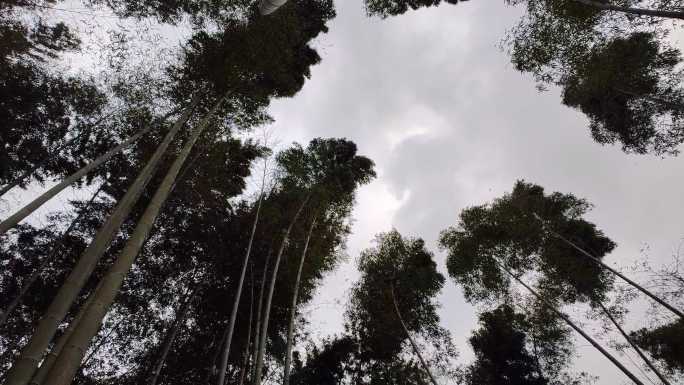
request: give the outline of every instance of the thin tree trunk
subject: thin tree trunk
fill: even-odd
[[[671,385],[667,379],[657,368],[652,362],[634,342],[631,337],[627,334],[616,319],[612,315],[608,309],[604,306],[602,302],[597,301],[598,305],[630,345],[637,353],[647,365],[658,377],[665,385]]]
[[[239,381],[238,385],[243,385],[246,375],[249,372],[250,358],[251,330],[252,330],[254,301],[254,275],[253,270],[254,269],[250,268],[251,277],[250,282],[250,305],[249,322],[247,330],[247,339],[244,354],[244,358],[243,363],[240,374]]]
[[[48,374],[72,333],[76,328],[86,309],[92,301],[92,297],[90,295],[83,305],[82,305],[77,314],[72,320],[67,328],[64,332],[58,339],[56,343],[47,355],[41,364],[36,373],[31,380],[29,384],[32,385],[42,385],[47,377]],[[100,287],[101,283],[98,283],[96,290]]]
[[[82,362],[82,367],[86,366],[91,359],[95,356],[99,350],[109,339],[113,333],[117,330],[123,319],[120,319],[107,333],[106,335],[102,336],[95,346]]]
[[[270,259],[272,254],[272,250],[270,248],[265,260],[262,276],[260,283],[260,287],[257,305],[255,328],[254,347],[253,356],[255,360],[258,355],[260,338],[260,331],[261,317],[263,305],[263,297],[265,289],[265,282],[266,282]],[[253,380],[256,376],[256,371],[253,369],[252,378]],[[253,368],[257,367],[255,364]]]
[[[83,361],[79,370],[78,376],[83,377],[84,369],[92,358],[96,355],[99,350],[109,339],[114,332],[117,331],[118,327],[123,320],[124,319],[120,319],[111,329],[107,334],[101,337],[95,345],[95,346],[88,355]]]
[[[645,385],[641,381],[596,341],[586,333],[578,326],[566,315],[558,309],[515,275],[503,266],[504,265],[499,264],[501,268],[515,280],[528,290],[531,294],[543,303],[547,308],[551,310],[567,324],[582,336],[587,341],[607,358],[637,385]]]
[[[29,177],[37,170],[44,167],[53,157],[48,156],[36,164],[30,169],[28,170],[8,184],[0,189],[0,196],[2,196],[14,188],[20,185],[23,181]],[[57,155],[64,149],[69,146],[85,134],[89,134],[93,128],[97,127],[101,123],[107,118],[111,117],[114,113],[119,111],[120,109],[116,110],[102,117],[85,130],[75,137],[64,143],[55,150],[51,155]]]
[[[195,294],[195,288],[189,293],[188,293],[175,318],[173,323],[168,331],[164,341],[160,355],[153,370],[152,376],[149,382],[149,385],[156,385],[158,381],[160,374],[172,345],[179,331],[189,309]]]
[[[153,129],[155,126],[149,126],[134,135],[80,169],[73,174],[67,177],[58,184],[42,194],[23,207],[14,214],[0,223],[0,236],[10,230],[44,204],[62,191],[119,153],[134,143],[141,137]],[[186,112],[189,118],[189,114],[196,104],[193,104]],[[181,118],[179,122],[187,121],[187,119]],[[170,132],[178,132],[172,128]]]
[[[287,2],[287,0],[261,0],[259,4],[259,10],[261,15],[268,15],[273,13]]]
[[[46,313],[40,321],[29,342],[24,348],[10,370],[5,385],[26,385],[32,377],[45,351],[53,337],[60,323],[64,318],[78,294],[94,270],[97,264],[130,212],[157,169],[162,158],[175,135],[189,119],[192,112],[200,100],[199,96],[195,96],[183,115],[172,127],[129,189],[97,233],[95,237],[80,257],[78,262],[67,278],[50,305]]]
[[[666,18],[684,19],[684,12],[678,11],[673,11],[649,9],[638,8],[619,6],[605,3],[594,0],[573,0],[579,3],[589,6],[608,11],[612,11],[635,15],[642,16],[650,16]]]
[[[219,372],[216,384],[219,385],[223,385],[225,381],[225,372],[227,368],[228,361],[230,350],[236,319],[247,267],[251,253],[253,242],[259,219],[259,216],[263,199],[264,184],[262,180],[262,185],[254,220],[248,244],[244,258],[240,276],[231,312],[228,328],[227,338],[221,357]]]
[[[24,297],[31,287],[41,275],[50,262],[52,262],[67,236],[75,227],[100,193],[107,182],[103,182],[84,207],[80,210],[78,215],[74,218],[67,229],[61,234],[60,238],[52,248],[49,254],[34,270],[27,280],[23,284],[18,294],[10,303],[4,312],[0,316],[0,327],[5,324],[9,316],[22,301]]]
[[[214,350],[214,354],[211,361],[211,365],[208,369],[207,375],[203,384],[209,384],[211,378],[217,371],[216,367],[219,356],[227,336],[227,328],[224,328],[220,341]]]
[[[672,102],[658,97],[643,95],[641,95],[635,92],[620,88],[615,87],[615,90],[621,93],[626,95],[631,96],[638,98],[643,98],[655,104],[660,104],[672,109],[679,110],[684,110],[684,105]]]
[[[78,327],[70,337],[66,347],[61,352],[46,381],[46,385],[66,385],[70,384],[78,368],[86,348],[99,329],[104,317],[114,301],[122,284],[152,228],[162,206],[168,197],[183,164],[188,157],[196,142],[224,101],[226,97],[221,97],[210,111],[202,120],[186,142],[153,196],[126,245],[102,280],[102,286],[93,294],[94,299],[79,323]]]
[[[288,243],[290,233],[295,223],[309,199],[309,195],[307,195],[296,212],[284,233],[280,248],[277,254],[271,279],[269,290],[264,309],[263,321],[261,328],[258,353],[256,359],[256,364],[254,381],[254,385],[261,385],[264,356],[265,352],[270,313],[277,275],[281,258],[284,251]]]
[[[308,247],[312,233],[316,223],[315,217],[310,225],[300,260],[297,273],[293,292],[288,329],[285,364],[284,369],[284,374],[283,385],[289,385],[290,379],[291,364],[296,313],[298,298],[298,294],[302,272],[307,253]]]
[[[628,278],[618,271],[607,265],[597,258],[574,243],[548,227],[542,219],[535,213],[534,215],[536,219],[540,221],[546,230],[572,247],[590,259],[590,260],[608,270],[645,294],[655,301],[675,314],[684,320],[684,313],[683,313],[655,295],[645,288]]]
[[[417,345],[413,339],[401,315],[396,298],[394,288],[394,283],[390,282],[391,293],[394,307],[397,316],[400,322],[403,329],[407,336],[415,354],[417,355],[424,369],[428,375],[433,385],[439,385],[426,362],[422,356],[419,349]]]

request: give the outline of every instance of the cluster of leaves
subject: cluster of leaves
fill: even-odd
[[[246,22],[235,20],[225,23],[220,32],[211,34],[203,31],[194,35],[187,45],[184,62],[181,67],[174,67],[168,70],[176,85],[175,93],[186,95],[196,89],[206,89],[218,97],[228,93],[241,95],[246,100],[242,103],[249,103],[255,106],[262,106],[274,97],[287,97],[292,96],[301,89],[306,78],[310,77],[310,67],[320,62],[320,56],[309,44],[318,34],[327,32],[327,22],[336,15],[331,0],[300,0],[290,2],[281,8],[279,12],[267,18],[260,18],[256,10],[252,10]]]
[[[488,304],[523,302],[527,317],[525,323],[518,323],[534,337],[534,352],[547,377],[530,380],[560,383],[571,378],[564,371],[572,357],[572,339],[568,329],[552,311],[537,299],[520,301],[508,272],[524,279],[535,279],[537,292],[544,298],[557,305],[587,302],[592,306],[604,301],[612,286],[613,277],[590,260],[566,240],[585,250],[590,250],[598,258],[604,258],[616,245],[591,223],[581,218],[591,206],[586,201],[569,194],[554,193],[546,195],[541,186],[518,181],[512,192],[486,205],[472,207],[462,210],[458,226],[447,229],[441,234],[440,245],[448,251],[447,266],[450,276],[463,287],[466,300]],[[582,382],[583,375],[569,380]]]
[[[403,14],[409,10],[416,10],[423,7],[427,7],[438,6],[442,0],[365,0],[366,9],[368,14],[374,16],[378,16],[384,18]],[[445,3],[452,4],[457,4],[459,0],[444,0]],[[468,0],[460,0],[464,2]]]
[[[428,375],[407,343],[409,337],[407,333],[429,345],[432,357],[430,366],[448,375],[451,361],[456,354],[448,332],[440,326],[435,297],[444,285],[444,277],[437,272],[432,256],[421,239],[405,238],[396,231],[378,235],[376,239],[377,246],[363,252],[359,261],[360,278],[353,288],[345,317],[346,323],[344,334],[327,341],[319,348],[314,346],[307,352],[304,365],[299,358],[293,374],[293,384],[337,384],[344,380],[359,384],[420,384],[429,382]],[[395,307],[395,300],[400,315],[407,326],[404,330]]]
[[[113,103],[100,94],[61,86],[50,92],[36,81],[26,82],[35,99],[43,93],[55,100],[13,100],[18,87],[10,84],[2,97],[2,103],[16,102],[16,108],[6,110],[22,120],[11,136],[3,136],[3,147],[16,149],[16,159],[23,161],[2,182],[9,181],[62,150],[73,165],[64,175],[144,128],[154,127],[123,154],[118,155],[89,175],[85,183],[102,184],[102,197],[86,208],[85,202],[72,203],[81,214],[76,227],[63,240],[59,250],[4,329],[0,349],[2,370],[8,369],[39,316],[43,314],[61,283],[112,207],[124,194],[171,126],[172,120],[198,90],[208,90],[187,126],[195,126],[216,99],[227,94],[227,102],[192,151],[169,198],[155,223],[156,227],[126,281],[77,381],[83,384],[136,383],[147,380],[171,324],[182,303],[190,299],[191,309],[184,318],[161,377],[167,383],[200,383],[210,376],[225,326],[240,270],[240,262],[255,213],[255,203],[234,199],[245,191],[245,180],[254,161],[270,151],[254,143],[236,139],[236,133],[270,121],[264,110],[273,97],[292,96],[300,89],[320,57],[309,44],[319,33],[327,31],[326,22],[335,15],[330,1],[292,1],[278,16],[262,21],[251,8],[248,24],[232,19],[210,38],[227,48],[218,51],[196,42],[209,35],[200,31],[184,50],[182,64],[170,69],[165,103],[176,112],[165,115],[139,95],[140,85],[115,83],[111,95],[121,102],[115,113],[103,114],[105,103]],[[312,296],[318,281],[336,265],[346,236],[355,187],[373,178],[373,162],[356,154],[356,145],[350,141],[318,139],[301,161],[321,161],[307,168],[322,180],[295,188],[282,180],[266,195],[253,253],[248,292],[241,300],[241,309],[253,308],[262,278],[274,267],[265,263],[281,241],[281,232],[291,219],[307,186],[320,198],[306,217],[317,216],[316,234],[309,246],[311,257],[302,278],[298,303],[305,304]],[[19,227],[2,242],[2,265],[10,267],[1,273],[2,309],[14,298],[26,277],[41,266],[72,218],[61,214],[47,219],[47,228]],[[118,235],[84,289],[77,305],[92,291],[112,260],[117,256],[190,131],[182,129]],[[4,66],[39,64],[38,55],[77,48],[77,42],[62,25],[47,39],[46,28],[6,46]],[[276,282],[276,294],[268,336],[269,356],[277,361],[282,358],[297,258],[287,258]],[[202,2],[156,3],[113,2],[143,18],[154,12],[162,21],[174,22],[176,16],[211,4]],[[235,344],[229,360],[232,379],[236,378],[251,327],[246,311],[239,312]],[[288,248],[288,255],[300,255],[308,225],[303,222],[296,225]],[[90,107],[105,118],[98,121],[98,132],[78,126],[94,122]],[[49,119],[20,112],[19,108],[50,114]],[[17,144],[39,142],[44,148],[42,152]],[[52,177],[58,173],[41,165],[40,171]],[[328,176],[316,167],[330,167],[335,176]],[[35,124],[54,120],[55,129]],[[281,164],[282,176],[292,171]],[[335,181],[339,184],[329,188],[323,185]],[[231,45],[241,43],[242,53]],[[228,4],[215,3],[216,10]],[[139,12],[127,7],[140,5]],[[288,153],[303,150],[299,145]]]
[[[681,76],[677,68],[682,59],[678,50],[667,47],[664,38],[667,34],[659,21],[634,18],[622,13],[610,13],[577,1],[535,0],[510,1],[513,5],[524,4],[527,12],[507,38],[511,61],[519,71],[532,74],[539,82],[560,85],[563,89],[563,104],[579,109],[589,117],[592,137],[600,144],[620,144],[625,152],[665,154],[678,154],[677,148],[683,141],[681,115],[682,94],[680,82]],[[676,9],[679,3],[667,1],[654,7]]]
[[[73,140],[82,145],[92,144],[91,137],[93,123],[103,114],[107,98],[96,88],[93,80],[74,77],[63,77],[48,70],[49,64],[65,52],[78,49],[80,41],[64,23],[49,25],[41,21],[34,24],[14,19],[12,11],[4,10],[0,14],[0,94],[0,119],[3,123],[3,129],[0,135],[0,185],[8,184],[34,168],[40,168],[33,176],[40,181],[47,177],[68,174],[74,171],[78,164],[75,160],[79,157],[70,148],[65,148],[65,143]]]
[[[591,223],[581,218],[590,207],[587,202],[572,195],[557,193],[546,195],[542,186],[518,181],[510,193],[490,204],[471,207],[461,212],[459,225],[444,231],[440,238],[440,244],[449,251],[447,266],[452,277],[464,287],[466,298],[473,301],[480,301],[498,295],[507,295],[511,283],[502,267],[520,275],[535,273],[540,274],[539,285],[546,297],[568,303],[602,301],[611,287],[612,276],[588,259],[579,251],[560,238],[550,233],[547,228],[571,240],[581,248],[591,251],[596,257],[601,258],[614,249],[615,244]]]
[[[360,256],[358,266],[362,276],[352,290],[349,310],[347,314],[349,329],[367,348],[368,359],[386,360],[398,356],[407,337],[394,310],[393,296],[395,296],[401,313],[409,331],[413,333],[420,332],[428,339],[438,340],[444,332],[438,324],[437,307],[433,299],[444,284],[445,279],[437,270],[431,253],[425,249],[424,242],[420,239],[406,239],[395,231],[377,236],[377,247],[365,250]]]
[[[563,104],[581,110],[590,120],[590,129],[594,140],[601,144],[620,144],[625,152],[642,154],[677,155],[679,146],[684,142],[682,115],[684,102],[679,65],[682,59],[679,51],[668,47],[666,42],[667,30],[663,25],[663,19],[642,19],[627,11],[610,12],[599,7],[607,3],[619,7],[648,6],[660,10],[678,10],[683,5],[681,1],[658,0],[648,4],[641,1],[597,1],[593,4],[574,0],[506,0],[508,5],[525,7],[525,14],[504,40],[512,63],[517,70],[530,74],[538,81],[540,89],[545,89],[548,83],[563,87]],[[402,14],[411,9],[438,5],[441,1],[379,0],[365,0],[369,15],[384,17]]]
[[[470,365],[466,372],[466,384],[473,384],[492,385],[504,383],[515,385],[549,385],[549,380],[544,377],[538,357],[528,351],[527,331],[526,319],[523,314],[515,313],[514,309],[509,305],[504,304],[491,311],[480,314],[480,320],[481,328],[473,333],[469,341],[475,353],[475,362]]]
[[[212,357],[219,348],[220,336],[228,321],[230,309],[224,304],[232,302],[241,267],[241,256],[247,243],[256,208],[254,203],[243,201],[231,206],[227,201],[242,192],[252,162],[264,153],[262,148],[232,139],[228,145],[233,149],[223,155],[224,161],[218,162],[216,151],[202,155],[215,163],[209,167],[189,166],[156,223],[156,231],[146,244],[139,261],[129,275],[101,334],[106,342],[87,364],[80,378],[83,383],[101,384],[114,379],[119,383],[138,383],[148,378],[171,321],[190,291],[194,292],[192,307],[167,359],[161,379],[166,383],[187,384],[205,381],[211,370]],[[285,183],[279,183],[264,199],[261,218],[253,246],[248,286],[242,299],[230,361],[231,375],[234,381],[243,362],[242,352],[247,348],[247,337],[252,331],[247,309],[255,309],[261,277],[271,278],[263,272],[273,268],[265,263],[280,242],[282,229],[289,223],[301,200],[301,190],[288,190]],[[95,229],[109,206],[97,204],[90,208],[77,231],[70,233],[57,264],[51,265],[52,274],[42,276],[31,290],[31,300],[23,304],[6,329],[6,338],[2,342],[4,367],[10,364],[17,345],[30,332],[32,323],[45,310],[54,292],[92,232],[81,233],[81,229]],[[336,266],[341,256],[339,251],[349,231],[348,222],[349,206],[334,205],[324,210],[319,206],[311,208],[310,215],[316,215],[318,224],[308,248],[311,256],[303,273],[298,302],[303,305],[309,301],[322,277]],[[293,230],[285,264],[277,278],[272,321],[269,330],[269,354],[277,361],[283,358],[288,314],[296,268],[308,228],[306,221],[299,221]],[[20,241],[3,254],[3,264],[10,266],[0,279],[8,301],[20,284],[17,272],[30,273],[35,266],[25,264],[39,259],[57,235],[33,228],[23,228],[17,231]],[[119,250],[144,206],[140,205],[85,290],[92,290],[103,271]],[[124,191],[125,179],[111,178],[106,190],[116,195]],[[331,142],[356,148],[352,141],[316,139],[317,143]],[[50,228],[60,228],[56,217]],[[371,175],[353,172],[363,176],[360,180],[367,180]],[[302,148],[298,145],[285,153]],[[142,197],[148,200],[149,191]]]
[[[684,373],[684,320],[680,319],[671,323],[651,329],[641,329],[632,333],[631,336],[640,347],[650,352],[653,357],[660,360],[665,363],[670,372],[674,374],[675,372]]]
[[[658,154],[676,153],[678,145],[684,142],[684,125],[682,119],[684,92],[680,86],[681,74],[674,69],[683,61],[677,49],[662,49],[653,34],[638,32],[623,38],[616,38],[603,45],[595,46],[580,65],[562,79],[563,104],[579,109],[589,117],[592,136],[598,142],[604,144],[620,143],[625,151],[640,153],[654,152]]]

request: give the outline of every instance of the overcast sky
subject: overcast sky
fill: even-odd
[[[370,246],[375,234],[397,228],[402,234],[423,237],[435,253],[439,267],[446,276],[443,253],[438,252],[435,241],[440,231],[457,222],[459,212],[467,206],[481,204],[510,191],[517,178],[537,183],[552,191],[571,193],[588,199],[596,206],[588,217],[620,245],[606,260],[613,265],[625,267],[646,256],[655,264],[668,262],[683,236],[684,159],[626,155],[616,147],[602,147],[590,139],[587,121],[580,113],[561,106],[557,90],[539,94],[532,79],[515,71],[498,45],[506,30],[515,25],[521,10],[505,6],[502,1],[475,1],[417,11],[386,20],[366,18],[361,0],[337,0],[337,18],[331,23],[330,33],[320,38],[317,45],[324,61],[312,70],[312,78],[295,98],[275,101],[270,111],[276,121],[271,129],[284,146],[293,141],[305,143],[314,137],[346,137],[356,142],[361,153],[375,160],[379,178],[360,190],[354,216],[353,234],[348,243],[349,261],[328,277],[306,313],[313,336],[319,338],[342,331],[343,313],[350,285],[358,277],[354,264],[360,250]],[[466,342],[477,322],[474,308],[463,300],[460,289],[449,281],[440,297],[442,324],[450,331],[461,353],[460,362],[466,363],[473,357]],[[598,385],[629,383],[623,375],[584,341],[578,342],[575,370],[601,376]],[[185,40],[185,33],[174,31],[165,35],[170,46]],[[101,15],[91,28],[109,29],[115,22]],[[42,211],[57,209],[74,193],[66,193]],[[641,323],[643,314],[637,311],[627,320],[632,329]],[[17,203],[14,196],[0,207],[0,212]],[[621,361],[636,371],[631,362],[623,356]],[[21,200],[28,200],[32,194],[22,193]]]
[[[366,18],[361,0],[336,1],[338,15],[327,34],[318,43],[324,61],[312,70],[312,78],[295,98],[275,102],[271,110],[276,134],[283,142],[306,142],[313,137],[346,137],[357,142],[360,152],[377,162],[378,179],[360,190],[348,252],[351,260],[326,279],[309,311],[312,332],[318,337],[342,331],[342,314],[350,285],[357,276],[354,265],[360,250],[370,246],[374,234],[396,228],[403,234],[423,237],[435,252],[438,265],[445,275],[444,255],[438,252],[435,241],[440,231],[456,223],[459,212],[467,206],[484,203],[511,190],[517,178],[537,183],[552,191],[572,193],[589,200],[596,205],[588,217],[620,245],[606,260],[617,266],[627,266],[642,256],[656,263],[669,261],[684,234],[681,198],[684,194],[684,159],[626,155],[616,147],[601,147],[590,138],[586,119],[580,113],[562,106],[556,89],[539,94],[532,79],[515,71],[498,45],[506,30],[514,26],[521,10],[504,6],[502,1],[478,1],[427,9],[385,20]],[[451,331],[465,363],[473,357],[466,342],[477,321],[473,307],[463,301],[460,289],[449,281],[440,297],[442,324]],[[578,342],[576,370],[600,376],[599,384],[629,383],[626,377],[582,340]],[[627,322],[637,326],[641,314],[637,312]],[[638,373],[629,360],[622,356],[622,362]]]

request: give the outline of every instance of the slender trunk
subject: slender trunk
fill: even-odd
[[[0,197],[5,195],[8,192],[18,186],[26,179],[30,176],[40,168],[44,166],[50,158],[49,157],[38,163],[18,177],[6,185],[0,188]]]
[[[536,219],[540,221],[546,230],[572,247],[587,257],[595,263],[608,270],[645,294],[655,301],[675,314],[679,317],[684,319],[684,313],[683,313],[655,295],[645,288],[628,278],[623,274],[607,265],[597,258],[574,243],[548,227],[542,219],[535,213],[534,215]]]
[[[268,15],[273,13],[287,2],[287,0],[261,0],[259,4],[259,10],[261,15]]]
[[[186,123],[195,107],[199,103],[200,99],[197,95],[181,117],[172,127],[129,189],[97,233],[95,237],[83,253],[53,300],[46,313],[40,321],[29,342],[24,348],[10,370],[5,385],[26,385],[33,375],[45,351],[53,337],[60,323],[106,250],[157,169],[162,158],[175,135]]]
[[[0,189],[0,196],[2,196],[14,188],[20,185],[23,181],[29,177],[37,170],[44,167],[52,158],[52,156],[46,156],[44,159],[37,163],[31,168],[5,186]],[[58,155],[63,149],[69,146],[85,134],[89,134],[93,128],[97,127],[100,124],[107,118],[111,117],[117,110],[102,117],[85,130],[75,137],[67,141],[57,148],[52,154],[54,156]]]
[[[219,356],[227,336],[227,328],[225,328],[222,334],[220,341],[214,350],[214,354],[211,361],[211,365],[208,369],[207,375],[203,384],[209,384],[211,378],[217,371],[216,367]]]
[[[66,385],[70,384],[78,368],[86,348],[99,329],[103,318],[111,306],[122,284],[152,228],[162,206],[168,197],[183,164],[188,157],[198,139],[226,98],[222,97],[217,102],[212,109],[202,120],[187,140],[179,154],[166,174],[140,219],[134,231],[121,252],[102,280],[102,286],[93,294],[94,299],[79,323],[78,327],[70,337],[66,347],[61,352],[49,375],[46,385]]]
[[[44,204],[62,191],[119,153],[133,144],[144,135],[152,130],[153,126],[149,126],[124,141],[106,153],[97,158],[71,175],[67,177],[58,184],[42,194],[31,202],[24,206],[14,214],[0,223],[0,236],[10,230]],[[194,107],[194,103],[186,112],[189,118],[189,112]],[[178,132],[172,128],[171,132]],[[187,119],[181,118],[180,122]]]
[[[638,98],[643,98],[655,104],[660,104],[672,109],[677,110],[684,110],[684,105],[676,103],[657,97],[645,95],[641,95],[635,92],[620,88],[615,87],[615,90],[621,93],[626,95],[631,96]]]
[[[87,203],[79,212],[79,213],[72,221],[69,226],[61,235],[59,239],[53,247],[48,255],[36,268],[23,284],[18,294],[10,303],[2,314],[0,314],[0,327],[5,324],[10,314],[19,305],[30,288],[37,280],[41,275],[47,266],[53,261],[66,238],[80,221],[83,216],[88,210],[107,182],[105,181],[100,186]]]
[[[109,339],[114,332],[117,331],[119,326],[124,319],[120,319],[107,333],[106,335],[102,336],[99,341],[95,345],[95,346],[82,362],[82,367],[86,366],[91,359],[95,356],[99,350]]]
[[[275,259],[273,272],[271,277],[269,290],[264,309],[263,321],[261,328],[258,353],[256,359],[256,364],[254,381],[254,385],[261,385],[263,364],[268,330],[269,319],[272,302],[279,265],[282,255],[288,243],[290,233],[295,223],[309,199],[309,196],[307,195],[296,212],[284,233],[281,245]]]
[[[247,331],[247,339],[244,354],[244,358],[243,363],[240,374],[239,381],[238,385],[243,385],[245,380],[246,374],[249,370],[250,360],[250,354],[251,334],[253,317],[254,299],[254,277],[253,270],[250,268],[251,277],[250,282],[250,304],[249,321]]]
[[[539,354],[536,339],[534,333],[534,331],[532,331],[531,336],[532,336],[532,340],[533,348],[535,356],[535,361],[537,372],[539,376],[541,379],[545,379],[542,368],[541,363],[539,358]]]
[[[259,294],[257,303],[257,307],[255,327],[254,334],[255,334],[254,341],[254,347],[253,356],[255,360],[258,355],[259,346],[260,338],[260,331],[261,317],[263,305],[263,297],[265,289],[265,282],[266,282],[270,259],[272,254],[272,250],[270,248],[266,257],[261,278]],[[252,374],[252,379],[256,378],[256,371],[254,370]],[[254,364],[254,369],[256,366]]]
[[[642,16],[650,16],[666,18],[684,19],[684,12],[680,11],[673,11],[649,9],[627,7],[608,4],[595,0],[573,0],[579,3],[589,6],[608,11],[612,11],[635,15]]]
[[[179,331],[189,309],[195,294],[194,288],[187,296],[184,301],[175,317],[174,321],[167,333],[166,337],[165,337],[161,352],[153,370],[152,376],[149,382],[149,385],[156,385],[158,381],[160,374],[172,345]]]
[[[78,312],[62,335],[58,339],[56,343],[47,355],[38,369],[35,375],[29,382],[30,385],[42,385],[45,381],[49,372],[53,366],[57,358],[66,344],[71,335],[76,328],[86,309],[92,301],[92,296],[89,296],[85,303],[81,307]],[[99,283],[95,290],[99,288],[101,284]]]
[[[647,365],[658,377],[665,385],[670,385],[670,383],[664,375],[657,368],[652,362],[634,342],[631,337],[627,334],[616,319],[612,315],[608,309],[604,306],[602,302],[598,301],[598,304],[602,310],[630,345],[637,353]]]
[[[586,333],[578,326],[566,315],[555,307],[555,306],[544,298],[510,271],[500,264],[501,268],[509,275],[524,287],[535,297],[543,303],[546,307],[552,311],[593,346],[607,358],[636,384],[641,385],[645,385],[641,381],[596,341]]]
[[[403,329],[407,336],[415,354],[417,355],[424,369],[428,375],[433,385],[439,385],[426,362],[422,356],[418,347],[411,335],[401,315],[396,298],[394,288],[394,283],[391,281],[390,286],[392,298],[395,311]]]
[[[254,222],[251,231],[249,240],[244,258],[240,276],[231,312],[228,328],[227,338],[221,357],[219,372],[216,384],[221,385],[225,382],[225,372],[227,368],[228,361],[230,350],[236,319],[247,267],[251,253],[254,238],[258,223],[260,211],[263,199],[263,182],[262,187],[257,205]]]
[[[316,219],[313,219],[308,231],[306,239],[300,260],[297,273],[293,292],[288,329],[285,363],[283,385],[289,385],[290,380],[291,362],[292,358],[293,340],[297,305],[298,299],[298,294],[302,272],[307,253],[308,247],[312,233],[316,223]]]

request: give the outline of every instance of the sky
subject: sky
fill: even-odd
[[[435,243],[440,231],[457,223],[459,211],[468,206],[482,204],[511,190],[518,178],[542,185],[549,191],[568,192],[587,199],[596,206],[587,217],[619,245],[605,260],[611,265],[625,268],[642,257],[656,264],[669,262],[684,235],[684,206],[680,203],[684,192],[684,159],[628,155],[615,146],[600,146],[591,139],[584,115],[561,105],[558,89],[539,93],[532,78],[516,72],[499,46],[505,34],[518,20],[521,10],[491,1],[477,1],[420,10],[385,20],[366,17],[362,1],[336,1],[338,16],[330,23],[330,32],[316,42],[323,59],[312,71],[312,77],[295,98],[275,101],[270,111],[275,119],[272,130],[283,143],[296,141],[304,143],[314,137],[346,137],[356,142],[360,153],[375,160],[379,178],[359,191],[354,215],[353,234],[348,241],[348,261],[326,278],[304,315],[310,320],[309,331],[318,338],[341,332],[348,290],[358,275],[354,263],[360,251],[371,246],[375,234],[395,228],[405,235],[423,237],[433,251],[440,269],[446,277],[445,257]],[[477,322],[475,307],[465,302],[459,289],[449,279],[439,299],[441,324],[449,330],[460,351],[460,363],[473,358],[466,341]],[[575,369],[601,377],[596,384],[630,383],[627,378],[584,341],[578,341]],[[638,327],[643,315],[638,309],[626,319],[627,326]],[[620,360],[649,384],[624,355]]]
[[[619,245],[605,260],[611,265],[624,268],[645,257],[655,264],[668,262],[684,237],[684,178],[684,159],[626,155],[617,147],[597,145],[591,138],[584,115],[561,105],[558,90],[538,92],[532,79],[515,71],[498,44],[520,16],[521,9],[505,6],[502,1],[476,1],[421,10],[385,20],[367,17],[361,0],[336,0],[337,16],[330,24],[330,31],[315,42],[323,61],[312,69],[312,77],[296,97],[274,101],[270,111],[276,122],[268,128],[283,145],[293,142],[306,143],[314,137],[345,137],[357,143],[360,153],[375,160],[378,178],[358,192],[351,236],[347,244],[348,260],[326,278],[304,313],[310,323],[308,330],[316,340],[341,332],[348,291],[358,274],[354,265],[360,251],[371,246],[375,235],[395,228],[405,235],[422,237],[433,252],[441,272],[446,276],[445,256],[435,245],[440,231],[457,223],[459,211],[469,206],[482,204],[511,190],[518,178],[541,185],[548,190],[574,194],[592,201],[594,209],[587,217]],[[448,279],[439,299],[441,324],[450,331],[460,353],[460,363],[467,363],[473,358],[466,341],[477,324],[476,308],[464,301],[460,290]],[[599,376],[598,385],[629,383],[626,377],[584,341],[578,341],[574,369]],[[645,304],[642,300],[626,320],[629,329],[642,324]],[[170,47],[184,40],[186,31],[161,32]],[[110,29],[116,21],[100,17],[89,29]],[[74,193],[69,191],[42,211],[60,208]],[[9,207],[30,196],[25,194],[10,197]],[[636,370],[627,357],[619,357],[631,369]]]

